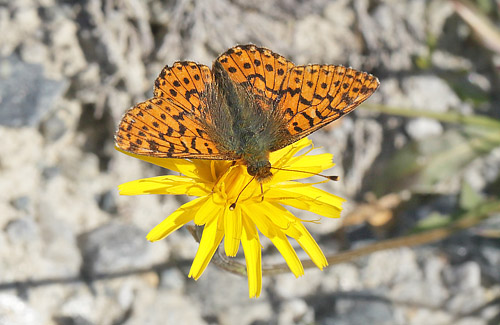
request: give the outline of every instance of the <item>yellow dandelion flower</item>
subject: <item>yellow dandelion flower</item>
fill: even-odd
[[[142,179],[125,183],[119,186],[120,195],[154,194],[185,194],[198,197],[180,207],[148,233],[147,239],[151,241],[161,240],[182,226],[191,221],[200,226],[204,226],[202,237],[189,274],[195,280],[200,277],[210,261],[223,238],[226,256],[235,257],[241,244],[245,256],[250,297],[258,297],[261,291],[262,275],[261,246],[258,231],[270,239],[284,258],[292,273],[297,277],[303,275],[304,271],[302,264],[287,237],[294,238],[321,270],[327,265],[327,260],[316,242],[304,226],[301,220],[288,211],[284,206],[289,206],[308,211],[330,218],[339,218],[343,199],[313,186],[318,183],[302,183],[295,180],[307,177],[309,173],[319,173],[333,166],[331,154],[310,154],[313,148],[310,140],[304,138],[289,146],[271,153],[269,161],[274,168],[272,180],[260,184],[247,174],[246,166],[228,161],[168,159],[136,155],[119,150],[126,154],[177,172],[184,176],[168,175]]]

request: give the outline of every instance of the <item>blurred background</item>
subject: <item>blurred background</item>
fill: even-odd
[[[0,324],[461,324],[500,324],[500,2],[496,0],[453,1],[443,0],[277,0],[145,1],[135,0],[0,0]],[[310,136],[321,151],[333,153],[336,166],[329,172],[342,180],[322,185],[324,189],[348,199],[341,219],[306,224],[328,256],[351,249],[358,253],[322,271],[309,268],[300,280],[289,273],[264,278],[262,297],[249,300],[246,279],[221,270],[212,263],[198,282],[186,277],[198,244],[184,227],[156,244],[147,242],[144,235],[190,197],[118,196],[117,184],[169,172],[114,151],[113,134],[124,111],[152,95],[153,83],[163,66],[179,60],[193,60],[210,66],[218,55],[234,45],[249,43],[267,47],[300,65],[310,63],[341,64],[372,73],[380,79],[380,89],[355,112]],[[264,245],[265,263],[284,262],[271,245]],[[297,216],[310,220],[318,216],[296,211]]]

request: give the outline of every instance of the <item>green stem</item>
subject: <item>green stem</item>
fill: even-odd
[[[411,109],[386,106],[387,105],[365,104],[362,107],[368,110],[374,111],[385,114],[396,115],[407,117],[416,117],[414,118],[422,117],[435,119],[443,122],[461,124],[500,129],[500,121],[485,116],[471,115],[465,115],[449,112],[444,113],[434,112],[416,109]]]

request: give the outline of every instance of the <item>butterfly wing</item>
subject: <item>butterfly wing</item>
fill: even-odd
[[[206,90],[207,86],[211,84],[212,80],[212,74],[210,70],[207,66],[188,61],[175,62],[172,67],[166,66],[155,81],[154,97],[169,100],[175,105],[187,113],[199,117],[202,115],[204,107],[201,104],[202,95]]]
[[[297,66],[291,69],[283,83],[279,93],[280,99],[276,109],[280,111],[284,117],[287,129],[290,136],[277,142],[271,150],[276,150],[294,142],[304,137],[335,120],[350,112],[369,97],[379,86],[379,80],[370,74],[341,66],[325,65],[309,65],[305,66]]]
[[[265,48],[258,47],[254,45],[240,45],[230,49],[218,57],[216,61],[227,71],[230,78],[238,84],[242,84],[249,88],[252,93],[273,100],[273,101],[278,97],[281,86],[287,75],[289,70],[294,67],[294,64],[283,57]]]
[[[154,93],[155,97],[137,105],[126,112],[121,121],[115,136],[116,145],[123,150],[136,154],[168,158],[190,158],[231,160],[239,158],[230,153],[219,150],[216,144],[211,138],[203,126],[202,119],[206,117],[206,107],[202,99],[203,93],[212,81],[210,70],[205,65],[198,65],[192,62],[177,62],[171,67],[165,67],[156,81]]]

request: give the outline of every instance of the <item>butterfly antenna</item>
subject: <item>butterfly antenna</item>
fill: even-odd
[[[308,174],[312,176],[319,176],[328,179],[328,180],[337,181],[340,179],[339,176],[335,175],[327,175],[316,173],[305,171],[291,169],[287,169],[275,167],[271,167],[272,169],[295,172]]]
[[[255,175],[243,188],[238,195],[235,201],[235,202],[230,205],[229,210],[232,211],[234,210],[238,201],[240,197],[243,192],[248,186],[255,178]]]

